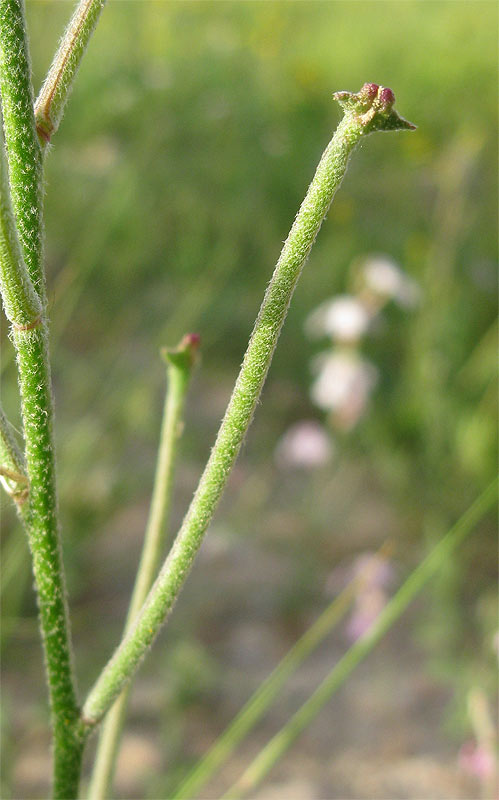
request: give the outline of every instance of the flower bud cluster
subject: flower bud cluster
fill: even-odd
[[[370,133],[376,130],[414,130],[416,126],[401,117],[394,109],[395,97],[393,91],[389,88],[381,86],[375,83],[365,83],[358,93],[354,93],[346,91],[336,92],[333,96],[340,104],[346,113],[352,115],[363,128],[364,133]]]

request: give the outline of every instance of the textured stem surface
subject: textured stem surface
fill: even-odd
[[[184,405],[194,359],[194,353],[198,345],[198,336],[188,334],[175,351],[165,350],[164,355],[167,365],[167,385],[154,485],[150,511],[140,563],[125,626],[125,633],[129,630],[141,608],[156,575],[162,553],[171,503],[174,471],[178,440],[181,434]],[[106,716],[99,739],[89,792],[89,800],[105,800],[110,797],[117,753],[128,705],[130,684],[124,690]]]
[[[59,798],[74,798],[78,785],[82,746],[76,731],[79,715],[73,676],[68,615],[58,527],[54,450],[52,431],[53,409],[45,323],[29,329],[12,328],[12,337],[16,348],[26,449],[26,468],[29,481],[29,498],[28,539],[32,556],[51,705],[54,742],[54,797]]]
[[[38,325],[41,319],[42,311],[42,306],[29,275],[24,261],[18,237],[11,201],[2,137],[0,135],[0,286],[5,313],[12,324],[19,328],[27,328]]]
[[[41,144],[44,149],[52,136],[58,129],[73,82],[88,44],[106,0],[80,0],[64,34],[51,66],[35,104],[36,128],[39,135]]]
[[[343,93],[336,96],[345,109],[345,116],[323,155],[311,184],[286,241],[266,293],[230,400],[214,446],[192,502],[172,549],[136,621],[103,671],[90,693],[83,709],[84,721],[90,726],[95,725],[107,711],[137,668],[171,609],[190,570],[207,527],[212,517],[253,416],[296,283],[327,211],[346,171],[349,156],[363,135],[375,130],[389,130],[412,127],[393,111],[393,92],[373,84],[366,84],[358,95]]]
[[[498,481],[494,481],[473,504],[453,527],[417,567],[385,607],[371,627],[343,656],[317,689],[293,716],[290,720],[257,756],[234,786],[223,796],[224,800],[236,800],[255,790],[267,774],[298,737],[310,724],[335,692],[346,680],[355,668],[370,652],[401,615],[427,582],[448,559],[454,550],[493,506],[496,501]]]
[[[31,70],[25,25],[23,0],[0,0],[0,88],[2,100],[4,127],[12,201],[24,260],[33,285],[43,301],[45,296],[45,287],[42,258],[42,153],[36,132],[33,105],[33,93],[31,79]]]
[[[21,242],[19,242],[11,206],[3,151],[0,160],[0,282],[5,313],[12,324],[12,338],[17,355],[25,446],[25,467],[30,490],[23,512],[32,558],[51,707],[54,742],[54,797],[73,798],[77,794],[83,741],[77,732],[79,717],[72,668],[69,627],[58,527],[54,450],[52,428],[53,410],[49,361],[47,324],[43,312],[43,303],[36,290],[43,294],[43,282],[40,257],[41,244],[40,150],[34,127],[28,60],[22,5],[15,0],[0,0],[1,87],[5,135],[9,164],[11,189]]]

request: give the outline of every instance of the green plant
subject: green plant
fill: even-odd
[[[2,481],[17,505],[29,538],[40,609],[40,624],[44,644],[54,732],[54,797],[72,797],[77,795],[82,752],[86,739],[126,688],[173,605],[195,557],[250,424],[295,287],[325,215],[345,173],[350,156],[363,137],[373,132],[414,128],[394,111],[392,90],[366,83],[359,93],[336,93],[345,115],[323,156],[287,239],[263,301],[235,388],[211,455],[193,501],[167,559],[150,591],[157,568],[171,487],[178,428],[196,341],[192,336],[168,354],[168,388],[151,519],[123,640],[96,682],[81,710],[77,701],[71,659],[71,643],[59,539],[48,339],[48,320],[43,268],[43,163],[49,141],[57,129],[75,73],[103,6],[103,0],[84,0],[78,6],[36,103],[33,98],[23,5],[19,0],[0,0],[1,93],[7,166],[3,159],[0,210],[0,247],[2,296],[17,356],[24,432],[24,457],[2,416]],[[108,746],[103,745],[103,778],[94,777],[94,797],[106,796],[127,698],[124,694],[106,724]]]

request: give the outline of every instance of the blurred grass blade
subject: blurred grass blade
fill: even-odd
[[[383,636],[399,618],[423,586],[444,563],[453,551],[473,529],[495,502],[497,491],[497,478],[489,486],[411,574],[387,605],[372,626],[344,655],[312,695],[260,752],[240,778],[223,797],[227,800],[235,800],[254,790],[272,768],[313,720],[336,691],[345,681],[356,667],[370,652]]]
[[[296,671],[303,662],[318,646],[344,616],[349,608],[360,580],[356,578],[349,583],[290,650],[270,675],[260,686],[208,752],[189,774],[174,794],[172,800],[192,798],[223,764],[269,708],[286,682]]]

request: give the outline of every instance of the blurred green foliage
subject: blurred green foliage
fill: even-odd
[[[213,439],[270,272],[321,153],[340,116],[330,94],[374,81],[394,88],[400,113],[418,124],[417,133],[371,137],[354,160],[319,237],[292,306],[257,417],[241,459],[241,476],[261,472],[241,491],[237,476],[219,516],[230,529],[295,554],[294,592],[282,596],[282,614],[312,602],[334,561],[362,545],[353,509],[381,500],[393,513],[390,530],[402,563],[412,564],[489,482],[496,468],[496,304],[497,212],[496,5],[488,2],[144,2],[111,2],[101,19],[47,161],[46,244],[64,545],[77,637],[99,606],[99,587],[91,573],[94,546],[104,530],[131,524],[124,510],[146,506],[153,473],[164,377],[157,350],[192,329],[202,334],[203,358],[192,395],[183,446],[184,469],[175,520],[181,516]],[[353,259],[370,252],[387,253],[421,284],[421,307],[409,313],[391,310],[367,350],[382,375],[370,414],[354,432],[343,438],[333,472],[283,479],[272,462],[273,445],[293,420],[317,415],[308,398],[311,358],[317,348],[303,336],[304,317],[322,300],[344,290]],[[477,675],[492,687],[489,637],[493,626],[494,532],[492,527],[469,543],[439,583],[422,631],[439,674]],[[24,544],[11,511],[5,507],[5,640],[22,619],[35,615]],[[39,87],[71,9],[70,4],[28,2],[35,89]],[[3,403],[10,418],[19,424],[15,370],[5,336],[3,351]],[[105,649],[82,655],[82,683],[87,686],[110,646],[106,629],[95,634]],[[140,543],[124,537],[122,592],[126,599]],[[101,565],[100,580],[111,581],[115,562]],[[459,650],[463,669],[454,667]]]

